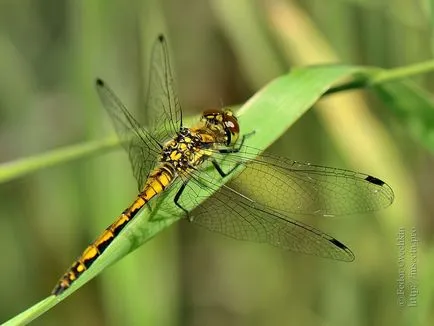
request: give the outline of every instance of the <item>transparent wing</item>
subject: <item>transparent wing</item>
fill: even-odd
[[[167,45],[164,36],[160,35],[155,42],[153,47],[148,89],[146,104],[147,121],[146,128],[134,118],[114,93],[102,80],[98,79],[96,83],[97,92],[105,108],[108,112],[125,149],[128,152],[134,175],[137,181],[139,190],[142,188],[150,171],[157,163],[158,156],[161,151],[163,143],[174,136],[179,130],[182,124],[182,114],[177,95],[175,91],[173,74],[171,68]]]
[[[348,261],[354,260],[354,256],[350,249],[334,238],[312,227],[295,220],[279,211],[274,210],[238,192],[229,185],[218,188],[215,184],[213,173],[199,174],[195,173],[188,184],[189,190],[181,198],[180,205],[187,205],[200,202],[213,191],[213,196],[201,204],[189,214],[191,221],[212,231],[221,233],[235,239],[267,243],[288,250],[337,260]]]
[[[281,248],[303,253],[339,260],[350,261],[354,259],[353,253],[343,244],[334,238],[312,227],[302,223],[290,217],[292,215],[312,215],[329,216],[374,211],[388,206],[393,202],[394,196],[392,188],[376,177],[352,171],[297,162],[288,159],[260,153],[251,147],[243,146],[242,150],[235,154],[221,154],[217,152],[213,155],[222,170],[226,173],[238,165],[241,171],[236,170],[232,179],[223,187],[216,186],[222,178],[209,161],[205,162],[199,171],[192,171],[189,176],[190,180],[187,185],[190,191],[185,191],[179,201],[182,207],[200,205],[189,214],[193,222],[206,228],[237,239],[268,243]]]
[[[387,207],[393,202],[394,194],[390,186],[378,178],[365,174],[342,169],[327,167],[294,161],[285,158],[264,154],[259,154],[259,150],[244,145],[240,153],[230,154],[223,154],[215,153],[215,157],[219,161],[223,171],[228,171],[234,166],[241,163],[245,168],[237,177],[230,181],[230,185],[234,190],[254,199],[264,205],[280,211],[296,214],[331,216],[375,211]]]
[[[171,138],[179,131],[182,125],[182,113],[179,101],[175,87],[175,82],[171,67],[168,49],[166,41],[163,35],[160,35],[153,46],[148,88],[146,104],[146,112],[149,119],[151,129],[158,131],[157,136],[162,142]]]
[[[161,151],[161,146],[158,139],[142,127],[126,108],[114,93],[101,79],[97,79],[96,84],[97,92],[105,109],[111,118],[123,146],[127,152],[131,163],[134,176],[138,183],[139,191],[143,186],[149,172],[155,165],[157,161],[158,155]]]

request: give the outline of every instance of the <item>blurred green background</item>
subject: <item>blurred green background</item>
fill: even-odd
[[[378,176],[391,184],[397,197],[393,206],[383,212],[327,221],[318,226],[349,246],[356,253],[356,261],[349,264],[298,255],[262,245],[238,242],[181,221],[109,269],[37,320],[34,325],[162,325],[431,325],[434,320],[434,251],[432,247],[434,177],[432,171],[432,154],[420,145],[398,121],[394,113],[369,91],[353,91],[327,97],[301,119],[268,151],[302,161],[352,169]],[[93,84],[96,76],[105,79],[131,110],[141,114],[151,46],[157,34],[163,32],[168,39],[184,112],[194,115],[204,109],[242,103],[268,82],[295,66],[332,62],[377,66],[391,68],[431,59],[433,52],[431,1],[399,0],[264,0],[108,1],[0,0],[0,161],[6,162],[74,144],[102,138],[114,132],[97,98]],[[119,149],[86,159],[54,167],[2,184],[0,188],[0,246],[2,254],[0,273],[0,321],[5,321],[45,297],[72,261],[135,197],[136,187],[126,155]],[[398,238],[400,233],[417,234],[417,306],[400,305],[398,296],[399,262]],[[432,73],[412,79],[429,92],[434,90]],[[411,261],[405,267],[408,275]]]

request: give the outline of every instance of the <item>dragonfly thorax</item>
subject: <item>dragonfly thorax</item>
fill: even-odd
[[[169,141],[164,144],[160,160],[160,162],[172,165],[177,171],[185,171],[202,163],[205,158],[204,152],[200,150],[205,148],[201,134],[190,129],[183,127],[172,140]]]

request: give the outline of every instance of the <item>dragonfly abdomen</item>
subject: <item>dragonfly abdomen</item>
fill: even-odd
[[[163,165],[152,172],[149,177],[142,191],[135,200],[96,240],[85,249],[81,255],[71,266],[68,270],[61,278],[52,292],[55,295],[59,295],[69,288],[74,281],[86,270],[92,265],[95,261],[107,248],[122,230],[137,214],[141,208],[155,196],[167,188],[174,179],[175,175],[172,167]]]

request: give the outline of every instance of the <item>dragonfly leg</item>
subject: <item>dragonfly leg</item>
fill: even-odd
[[[236,163],[234,167],[229,170],[228,172],[224,172],[218,163],[215,159],[212,159],[212,163],[214,167],[217,171],[223,178],[229,175],[237,168],[244,163],[240,162]]]
[[[220,149],[219,152],[220,153],[236,153],[240,151],[244,143],[245,139],[246,139],[251,136],[256,132],[254,131],[251,132],[242,136],[240,144],[236,147]]]
[[[179,202],[179,200],[187,185],[188,181],[187,179],[186,181],[184,181],[179,189],[176,194],[174,198],[174,202],[177,207],[178,207],[186,213],[188,219],[190,219],[190,216],[188,210],[185,209]]]

